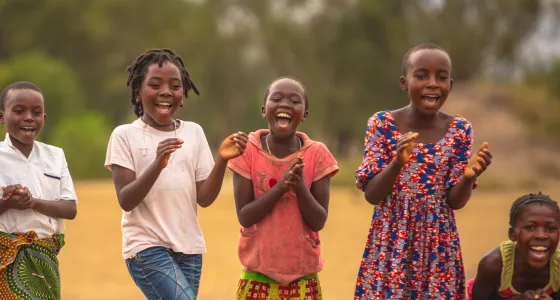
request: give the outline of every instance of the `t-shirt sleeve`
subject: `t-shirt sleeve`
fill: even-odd
[[[61,148],[60,152],[62,157],[62,161],[60,181],[60,200],[77,200],[77,198],[74,187],[72,178],[70,174],[67,162],[65,156],[64,152]]]
[[[326,146],[322,143],[317,143],[313,174],[313,182],[323,178],[328,175],[333,176],[339,171],[339,166],[338,168],[337,162],[335,158]]]
[[[211,172],[214,166],[214,161],[211,150],[202,127],[198,126],[199,132],[198,137],[199,145],[198,152],[199,150],[198,157],[198,161],[196,162],[195,177],[195,181],[199,182],[207,179]]]
[[[253,154],[253,151],[258,151],[256,147],[250,142],[248,142],[244,152],[242,155],[236,158],[232,159],[228,162],[228,168],[232,171],[238,174],[247,179],[252,180],[251,173],[251,158]]]
[[[132,155],[131,149],[125,134],[120,128],[116,128],[113,132],[109,140],[105,163],[105,167],[112,171],[112,165],[118,165],[125,168],[135,171]]]
[[[472,154],[473,140],[473,135],[474,137],[472,126],[467,120],[460,122],[457,126],[463,127],[462,133],[459,138],[457,138],[453,148],[454,153],[449,165],[451,165],[449,179],[447,185],[448,190],[455,186],[463,177],[467,167]],[[476,179],[473,185],[473,190],[477,185]]]
[[[382,121],[379,117],[379,113],[374,115],[368,120],[364,142],[364,154],[362,162],[355,174],[357,188],[364,190],[368,182],[385,168],[391,160],[390,149],[387,145],[386,137],[383,130]]]

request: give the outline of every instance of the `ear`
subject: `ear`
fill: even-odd
[[[449,91],[452,91],[453,85],[453,79],[450,79],[450,84]]]
[[[407,91],[408,89],[408,84],[405,76],[401,76],[399,81],[400,83],[400,87],[402,91]]]
[[[46,122],[47,118],[47,113],[44,113],[44,122]]]
[[[304,113],[302,121],[303,122],[307,119],[308,115],[308,111],[307,109]]]
[[[140,89],[136,89],[135,92],[135,102],[137,98],[138,99],[139,99],[139,95]]]
[[[5,124],[4,117],[4,112],[0,111],[0,124]]]
[[[261,110],[261,114],[264,120],[266,117],[266,110],[265,105],[262,105]]]
[[[513,227],[510,227],[508,230],[508,236],[511,241],[516,241],[516,237],[515,232]]]

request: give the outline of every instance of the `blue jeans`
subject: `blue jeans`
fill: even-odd
[[[202,254],[189,255],[175,252],[167,248],[158,246],[146,249],[140,252],[132,258],[126,260],[127,267],[131,276],[136,284],[149,300],[195,300],[197,296],[199,287],[202,265]]]

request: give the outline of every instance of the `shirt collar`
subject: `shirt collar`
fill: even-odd
[[[5,138],[4,143],[15,151],[21,153],[13,144],[9,135],[7,132]],[[31,152],[30,154],[30,158],[32,154],[33,155],[34,151],[35,153],[37,149],[37,145],[35,141],[33,143],[33,147]]]

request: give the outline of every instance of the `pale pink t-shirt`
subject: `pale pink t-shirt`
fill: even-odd
[[[132,257],[142,250],[155,246],[162,246],[186,254],[201,254],[206,253],[206,244],[197,217],[197,201],[196,182],[204,180],[208,177],[214,165],[212,154],[202,128],[197,123],[181,121],[176,133],[172,131],[166,132],[157,130],[145,124],[140,118],[131,124],[121,125],[114,130],[109,141],[105,164],[107,168],[111,170],[113,164],[119,165],[135,172],[138,178],[154,162],[158,143],[164,139],[177,137],[183,140],[184,144],[173,155],[167,167],[163,170],[150,191],[142,202],[130,212],[123,211],[121,226],[122,227],[123,249],[122,254],[125,259]]]

